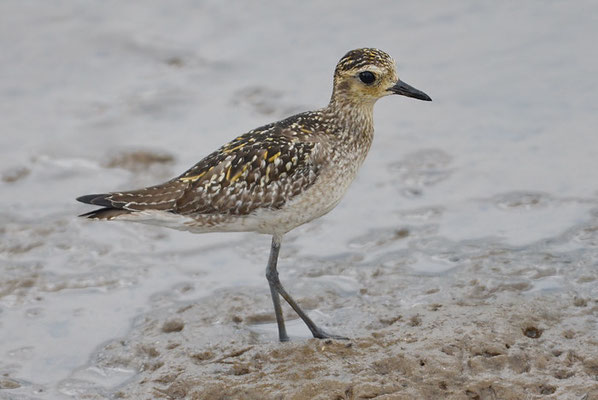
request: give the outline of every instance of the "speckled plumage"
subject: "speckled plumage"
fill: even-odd
[[[127,220],[156,224],[194,232],[231,231],[253,231],[273,235],[279,246],[282,235],[294,228],[323,215],[336,206],[355,177],[369,150],[373,139],[373,106],[377,99],[390,94],[400,94],[430,101],[428,96],[398,80],[393,59],[385,52],[375,49],[357,49],[347,53],[337,64],[334,75],[333,93],[328,106],[316,111],[301,113],[250,131],[219,148],[178,177],[159,185],[131,191],[82,196],[79,201],[105,207],[82,215],[92,219]]]
[[[321,215],[340,200],[341,193],[327,185],[341,186],[345,189],[353,178],[371,143],[373,128],[368,120],[369,129],[365,129],[351,140],[340,140],[337,133],[343,128],[336,125],[336,120],[328,116],[325,110],[296,115],[285,120],[253,130],[226,144],[199,162],[180,176],[163,184],[134,191],[116,192],[96,196],[89,202],[109,208],[90,213],[88,217],[102,219],[104,214],[108,212],[108,218],[121,219],[130,219],[159,224],[159,216],[155,211],[172,213],[185,217],[178,229],[196,231],[257,231],[263,233],[284,233],[297,226],[312,219],[309,214]],[[294,220],[288,217],[281,219],[275,215],[297,202],[303,204],[308,212]],[[113,217],[110,213],[112,207],[124,211]],[[300,200],[302,196],[308,196],[307,204]],[[252,221],[259,214],[260,221]],[[327,186],[323,191],[320,185]]]

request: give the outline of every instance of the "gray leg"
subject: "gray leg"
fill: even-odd
[[[290,340],[287,334],[278,292],[270,277],[274,275],[278,280],[278,273],[276,268],[278,256],[280,248],[280,239],[277,241],[273,238],[270,254],[266,271],[266,276],[268,280],[269,284],[277,322],[280,342],[284,342]]]
[[[288,339],[280,305],[279,293],[306,324],[315,338],[323,339],[327,338],[340,339],[348,339],[341,336],[328,334],[316,325],[299,306],[283,287],[279,279],[277,268],[277,261],[281,243],[282,236],[274,235],[273,237],[271,251],[267,268],[266,275],[270,286],[279,332],[279,337],[281,341],[287,341]]]

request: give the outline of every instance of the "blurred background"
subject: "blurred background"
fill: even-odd
[[[66,398],[80,394],[72,386],[111,389],[137,373],[135,368],[105,371],[89,362],[104,342],[129,335],[138,316],[175,304],[210,297],[216,290],[254,288],[269,314],[268,287],[263,275],[269,244],[268,237],[251,234],[197,235],[126,223],[90,223],[75,216],[91,209],[73,200],[81,194],[136,188],[170,179],[237,135],[294,113],[327,105],[335,63],[350,49],[376,46],[395,57],[401,79],[432,96],[432,104],[396,97],[382,99],[375,108],[376,137],[368,159],[344,201],[330,214],[289,234],[283,247],[280,271],[291,292],[306,297],[326,292],[334,306],[315,316],[323,324],[335,320],[353,336],[364,335],[368,312],[350,316],[347,309],[359,310],[363,286],[359,272],[374,269],[398,273],[402,287],[379,301],[398,308],[472,294],[445,290],[453,283],[477,278],[491,300],[500,285],[515,284],[519,295],[597,297],[598,255],[598,79],[596,2],[476,2],[337,1],[325,2],[113,1],[4,1],[0,2],[0,377],[0,396],[23,398]],[[247,327],[268,342],[277,340],[274,322]],[[310,336],[301,324],[291,325],[291,334],[302,339]]]

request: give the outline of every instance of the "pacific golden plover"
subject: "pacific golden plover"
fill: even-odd
[[[197,233],[222,231],[255,232],[272,235],[271,250],[266,270],[276,317],[280,342],[288,340],[279,297],[281,295],[306,324],[315,338],[345,338],[327,333],[315,324],[286,291],[280,282],[277,270],[277,260],[283,235],[293,229],[327,213],[337,205],[355,177],[370,148],[373,137],[373,105],[379,99],[392,93],[429,101],[429,96],[398,79],[394,60],[385,52],[370,47],[350,51],[340,60],[335,69],[331,100],[325,108],[295,115],[250,131],[238,137],[207,156],[181,175],[165,183],[137,190],[79,196],[78,201],[103,207],[80,216],[98,220],[124,220],[154,224]]]

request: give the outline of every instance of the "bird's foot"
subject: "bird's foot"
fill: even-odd
[[[323,330],[319,328],[315,329],[317,330],[312,331],[312,334],[314,338],[321,339],[326,339],[345,340],[351,340],[347,337],[328,333]]]
[[[289,336],[285,334],[284,336],[280,335],[279,336],[279,341],[282,342],[288,342],[290,340]]]

